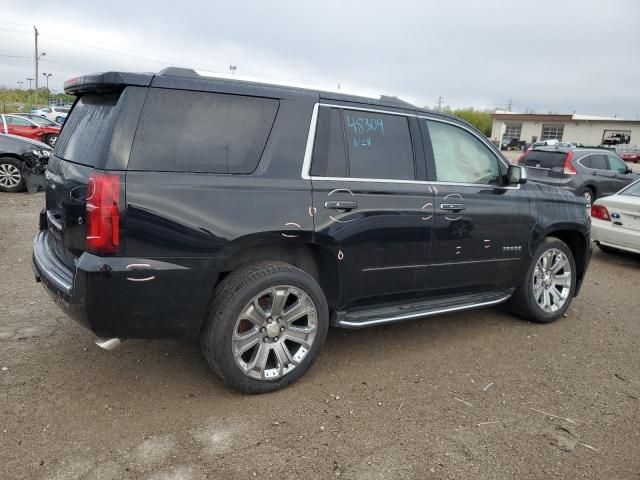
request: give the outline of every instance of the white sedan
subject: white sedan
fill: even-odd
[[[622,250],[640,254],[640,180],[638,180],[613,195],[601,198],[595,201],[591,208],[592,226],[591,232],[592,240],[604,251]]]

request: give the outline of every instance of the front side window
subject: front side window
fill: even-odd
[[[425,120],[432,145],[437,181],[444,182],[479,184],[497,184],[500,174],[497,159],[485,145],[473,135],[465,130],[456,126],[436,121]]]
[[[409,127],[408,118],[401,115],[395,115],[335,108],[321,107],[318,113],[318,118],[311,169],[311,175],[331,177],[400,180],[415,180],[414,155]]]
[[[607,156],[609,163],[609,169],[615,171],[619,173],[626,173],[627,171],[627,167],[625,163],[621,160],[617,158],[610,155],[607,155]]]

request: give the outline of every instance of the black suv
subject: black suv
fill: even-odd
[[[415,108],[393,100],[385,101],[312,90],[201,76],[191,70],[168,69],[158,74],[106,73],[76,78],[65,83],[65,91],[77,97],[49,163],[46,202],[32,250],[35,275],[69,315],[96,333],[99,345],[109,348],[123,338],[198,337],[209,364],[226,383],[244,392],[266,392],[286,386],[304,374],[318,355],[329,326],[358,328],[509,302],[516,314],[539,323],[560,318],[578,292],[590,258],[590,223],[584,200],[564,191],[526,181],[523,167],[509,166],[500,153],[479,131],[458,118]]]
[[[534,149],[526,152],[519,158],[518,163],[526,167],[528,177],[537,182],[565,189],[577,195],[582,196],[589,205],[596,199],[603,196],[612,195],[639,178],[640,175],[635,174],[615,152],[606,149],[588,148],[559,148],[547,147]]]

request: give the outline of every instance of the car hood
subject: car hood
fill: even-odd
[[[23,137],[9,134],[0,134],[0,146],[6,146],[17,149],[23,148],[32,148],[36,147],[39,149],[46,149],[51,150],[51,148],[45,143]]]

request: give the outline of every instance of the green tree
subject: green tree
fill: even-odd
[[[491,135],[492,125],[492,110],[477,110],[472,107],[456,109],[453,109],[446,105],[441,111],[458,117],[470,123],[480,130],[484,135],[488,137]],[[433,110],[437,110],[437,108],[433,108]]]

